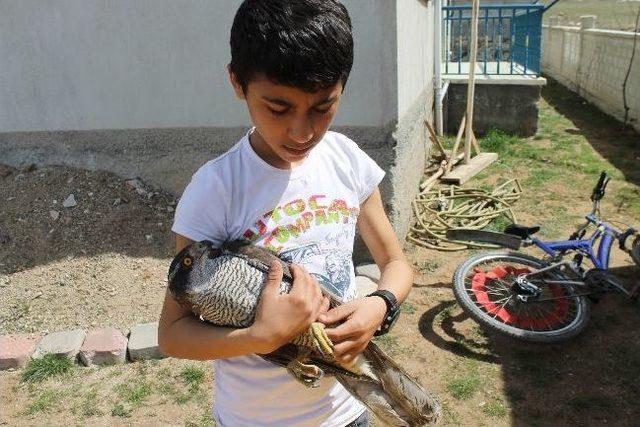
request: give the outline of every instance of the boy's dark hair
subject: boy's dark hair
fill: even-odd
[[[231,55],[230,67],[245,92],[250,80],[260,73],[274,83],[298,88],[308,92],[312,92],[332,86],[340,81],[345,85],[353,63],[353,42],[350,17],[345,7],[336,0],[245,0],[239,8],[234,19],[230,37]]]

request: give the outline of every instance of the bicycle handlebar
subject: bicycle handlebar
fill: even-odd
[[[606,171],[602,171],[598,181],[592,192],[590,199],[594,202],[600,201],[604,196],[606,187],[609,182],[611,178],[607,176]]]

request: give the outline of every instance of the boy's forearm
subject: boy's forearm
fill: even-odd
[[[405,259],[395,259],[390,261],[381,268],[381,277],[379,281],[379,289],[385,289],[391,291],[400,303],[405,300],[409,293],[413,284],[414,274],[413,270]]]
[[[228,358],[257,353],[267,353],[269,349],[269,344],[254,334],[250,328],[238,329],[219,327],[204,323],[193,316],[185,316],[168,325],[160,325],[158,338],[161,352],[167,356],[195,360],[211,360]]]

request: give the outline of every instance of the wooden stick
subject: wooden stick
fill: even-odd
[[[443,154],[446,158],[447,154],[443,146],[439,140],[434,130],[430,124],[427,120],[425,120],[425,124],[430,134],[431,139],[434,141],[439,149]]]
[[[450,172],[453,165],[452,159],[454,159],[460,143],[462,136],[463,132],[465,128],[466,114],[462,119],[460,125],[456,138],[453,148],[447,162],[447,166],[445,170],[446,173]]]
[[[471,32],[469,74],[467,97],[467,107],[466,116],[467,120],[465,134],[465,140],[464,151],[465,155],[463,164],[468,164],[470,160],[471,148],[471,141],[473,132],[472,128],[473,118],[474,90],[475,86],[475,72],[477,48],[478,22],[479,0],[473,0],[472,7],[472,15],[470,24],[471,28]]]
[[[481,153],[480,147],[478,142],[475,136],[476,135],[472,133],[472,138],[471,140],[476,153],[476,155]]]

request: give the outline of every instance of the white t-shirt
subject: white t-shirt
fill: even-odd
[[[195,241],[210,240],[217,246],[228,240],[248,238],[256,244],[276,251],[282,258],[305,266],[324,288],[339,300],[348,301],[355,297],[355,279],[352,257],[356,223],[360,205],[375,191],[385,172],[349,138],[336,132],[328,132],[300,165],[290,170],[282,170],[269,165],[256,154],[248,140],[252,130],[226,153],[202,166],[193,176],[178,205],[172,231]],[[272,364],[255,355],[215,360],[215,393],[214,416],[220,426],[281,426],[337,427],[346,425],[361,415],[365,407],[331,376],[323,377],[318,388],[312,389],[301,385],[283,368]]]

